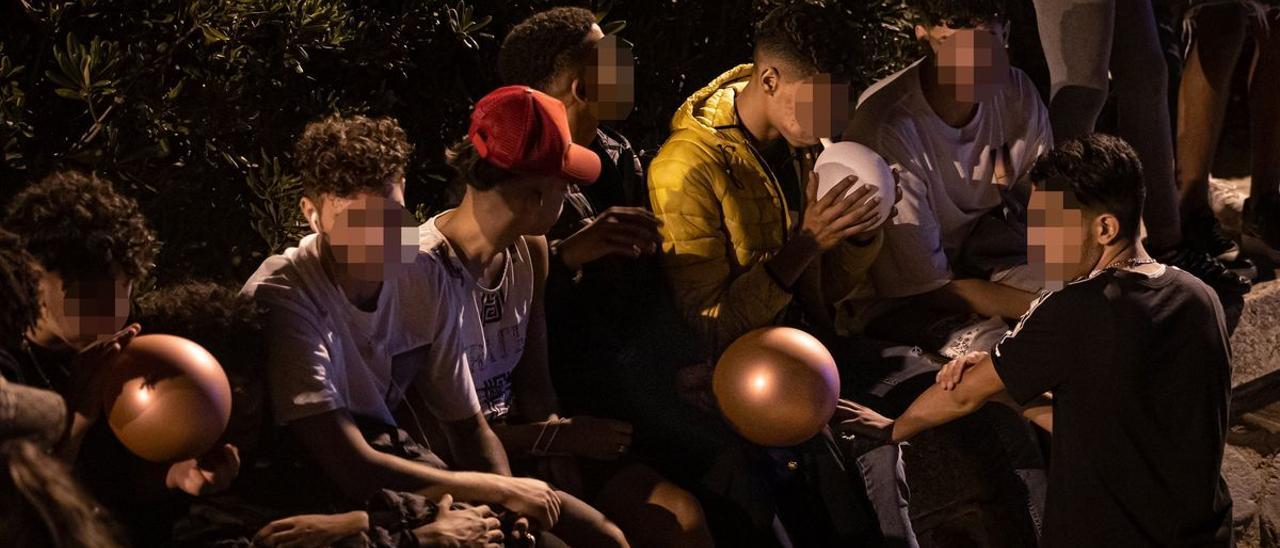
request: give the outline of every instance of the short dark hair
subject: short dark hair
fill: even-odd
[[[757,56],[763,53],[779,56],[792,66],[802,71],[802,76],[806,77],[816,73],[828,73],[840,79],[846,79],[851,75],[845,41],[839,38],[848,34],[843,18],[839,12],[829,8],[796,0],[773,9],[755,28],[755,52]]]
[[[191,340],[208,350],[224,368],[232,388],[232,415],[223,438],[237,445],[246,457],[264,450],[260,447],[272,439],[269,427],[271,414],[267,404],[265,372],[269,356],[266,330],[267,310],[249,296],[241,294],[235,289],[209,282],[193,281],[149,291],[138,298],[132,319],[142,325],[146,332],[174,335]]]
[[[62,171],[51,174],[18,194],[8,208],[4,228],[20,236],[26,248],[42,268],[66,278],[79,279],[98,273],[124,276],[134,281],[142,280],[152,267],[159,246],[135,200],[116,192],[111,183],[95,176],[74,171]]]
[[[490,190],[503,181],[513,178],[513,174],[488,162],[481,157],[470,140],[465,138],[446,150],[446,162],[459,176],[463,183],[480,191]]]
[[[150,333],[164,333],[189,339],[208,349],[227,370],[261,369],[266,362],[266,344],[263,330],[267,311],[249,296],[240,294],[237,290],[209,282],[192,281],[176,285],[153,289],[138,297],[132,319],[140,324]]]
[[[35,260],[25,251],[19,238],[14,234],[0,229],[0,295],[4,295],[0,302],[0,346],[11,346],[17,343],[37,322],[40,310],[37,273],[33,270]]]
[[[535,14],[515,26],[505,38],[498,53],[498,68],[503,82],[508,85],[526,85],[545,92],[554,82],[555,77],[564,70],[584,70],[591,57],[594,48],[586,39],[592,25],[596,23],[595,15],[588,9],[574,7],[559,7]]]
[[[345,116],[333,114],[306,126],[295,147],[295,166],[300,174],[305,194],[314,200],[327,193],[339,197],[347,197],[366,192],[387,193],[396,177],[403,176],[413,151],[406,134],[396,120],[390,117]]]
[[[1128,238],[1138,238],[1146,194],[1142,164],[1133,148],[1121,138],[1097,133],[1083,138],[1075,139],[1061,143],[1038,159],[1030,173],[1031,182],[1039,189],[1064,192],[1070,200],[1081,208],[1096,213],[1110,213],[1119,219],[1121,232]]]
[[[1010,10],[1007,0],[908,0],[908,6],[913,14],[921,21],[929,25],[945,25],[954,29],[978,27],[982,23],[1006,22]]]

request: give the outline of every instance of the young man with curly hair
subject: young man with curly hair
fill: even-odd
[[[56,172],[19,193],[8,206],[3,228],[20,235],[39,276],[40,316],[18,343],[16,355],[19,366],[10,372],[13,381],[56,391],[66,400],[70,417],[56,449],[90,491],[122,521],[131,534],[148,534],[151,515],[138,511],[141,501],[162,497],[173,489],[198,496],[223,488],[238,474],[239,462],[235,447],[221,444],[202,457],[165,466],[146,463],[126,451],[101,419],[104,374],[120,351],[142,328],[137,324],[124,325],[129,316],[133,286],[146,275],[157,250],[156,239],[134,201],[118,193],[108,181],[74,171]]]
[[[449,282],[441,273],[424,268],[418,250],[418,224],[404,206],[405,170],[413,148],[395,119],[333,115],[308,125],[297,142],[295,160],[305,190],[299,206],[314,232],[283,253],[267,259],[241,290],[268,309],[269,353],[267,370],[274,418],[299,444],[300,450],[345,497],[358,503],[369,499],[380,488],[420,493],[435,501],[447,494],[462,502],[499,505],[513,513],[517,535],[526,535],[529,521],[544,531],[596,511],[539,480],[512,477],[505,452],[481,413],[464,350],[460,345],[456,317],[462,303],[450,301],[440,288]],[[410,411],[416,431],[438,427],[450,444],[450,466],[399,428],[398,411]],[[488,521],[489,542],[500,542],[503,534],[496,519]]]
[[[799,326],[829,340],[836,338],[835,321],[846,303],[864,291],[867,273],[881,246],[877,199],[867,187],[845,194],[856,182],[853,177],[836,183],[828,195],[817,197],[817,177],[811,173],[819,140],[837,135],[847,122],[850,77],[840,36],[846,34],[839,11],[796,1],[773,10],[757,25],[752,63],[733,68],[690,97],[673,117],[672,133],[651,164],[648,191],[662,236],[661,266],[681,316],[713,357],[750,330],[777,325]],[[899,490],[900,469],[896,448],[883,447],[850,459],[848,473],[866,484],[877,514],[868,520],[854,507],[867,507],[861,493],[833,495],[816,504],[827,505],[836,527],[800,513],[788,510],[802,505],[775,500],[782,492],[776,479],[750,475],[760,493],[738,503],[747,507],[758,525],[776,513],[795,522],[785,529],[796,543],[868,543],[883,533],[886,542],[910,546],[915,542]],[[815,466],[805,474],[815,474],[826,458],[840,458],[834,444],[821,436],[794,451]],[[863,368],[837,353],[846,391],[862,396],[850,381]],[[845,341],[840,344],[854,349],[861,343]]]

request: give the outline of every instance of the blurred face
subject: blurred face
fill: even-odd
[[[929,42],[937,72],[938,85],[957,101],[964,103],[977,103],[990,100],[1008,85],[1010,69],[1005,43],[1006,33],[1003,24],[981,25],[976,28],[954,29],[944,25],[916,28],[917,36]]]
[[[1089,274],[1102,256],[1102,247],[1093,236],[1091,228],[1093,221],[1082,209],[1066,206],[1067,196],[1063,191],[1043,190],[1038,188],[1033,190],[1028,207],[1028,263],[1045,283],[1045,289],[1056,290],[1061,289],[1065,283]]]
[[[418,224],[412,214],[403,205],[403,184],[395,186],[390,196],[382,196],[375,193],[365,193],[346,198],[325,196],[319,209],[313,213],[313,224],[336,264],[347,274],[360,281],[380,282],[396,275],[401,267],[413,263],[419,246]]]
[[[787,80],[785,72],[780,71],[774,93],[770,95],[769,107],[771,120],[788,143],[796,147],[816,146],[821,138],[833,138],[847,126],[849,119],[850,86],[847,82],[839,81],[829,74],[821,73],[800,80]]]
[[[558,178],[542,176],[520,176],[514,180],[497,185],[492,191],[498,193],[509,212],[512,225],[515,231],[522,235],[533,236],[544,235],[554,226],[560,215],[567,189],[566,183]]]
[[[634,58],[631,44],[613,35],[605,36],[601,33],[602,38],[597,42],[594,61],[588,65],[586,79],[586,95],[588,107],[592,115],[599,121],[621,121],[628,117],[634,105],[634,89],[635,73]],[[592,31],[599,30],[597,25]]]
[[[124,327],[130,312],[131,282],[122,275],[114,277],[93,277],[82,279],[66,279],[55,273],[47,272],[42,275],[40,288],[43,311],[37,329],[46,332],[37,338],[59,340],[77,351],[99,341],[108,339]]]

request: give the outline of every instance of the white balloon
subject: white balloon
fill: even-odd
[[[881,221],[887,219],[894,204],[896,191],[892,172],[885,160],[871,149],[859,143],[847,141],[829,144],[817,158],[814,170],[818,174],[819,180],[817,195],[819,199],[826,195],[832,188],[851,175],[858,176],[858,181],[848,191],[846,195],[864,186],[870,186],[874,189],[872,195],[881,197],[878,210]]]

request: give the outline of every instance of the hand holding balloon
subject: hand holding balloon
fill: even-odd
[[[214,357],[197,344],[189,340],[168,335],[139,336],[121,352],[110,368],[103,395],[111,428],[123,444],[138,456],[153,462],[176,462],[204,455],[222,435],[229,421],[231,402],[231,391],[227,377]]]
[[[234,445],[225,444],[214,449],[197,459],[188,459],[171,465],[166,478],[166,485],[172,489],[178,489],[192,496],[201,496],[221,492],[228,488],[238,475],[241,463],[238,450]]]

